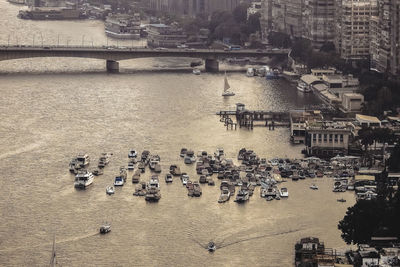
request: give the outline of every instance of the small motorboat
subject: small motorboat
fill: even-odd
[[[267,198],[266,196],[266,201],[272,201],[274,198],[272,196],[268,196]]]
[[[173,180],[172,175],[169,173],[168,172],[165,176],[165,182],[167,183],[171,183]]]
[[[103,234],[109,233],[111,230],[111,225],[108,223],[103,224],[100,228],[100,233]]]
[[[341,199],[337,199],[338,202],[346,202],[346,200],[342,198]]]
[[[132,149],[133,150],[130,150],[129,154],[128,152],[128,157],[131,158],[136,158],[137,156],[137,151]]]
[[[207,246],[207,250],[210,252],[214,252],[216,249],[215,243],[212,241],[210,241]]]
[[[202,74],[201,73],[200,69],[198,69],[194,68],[193,70],[193,74],[198,75]]]
[[[115,188],[112,186],[108,186],[106,189],[106,193],[109,195],[116,193],[115,192]]]
[[[318,186],[314,184],[313,183],[310,187],[310,189],[314,190],[318,190]]]

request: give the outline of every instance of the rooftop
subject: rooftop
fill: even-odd
[[[365,115],[360,114],[356,114],[356,119],[360,121],[364,121],[374,123],[380,123],[380,121],[377,117]]]

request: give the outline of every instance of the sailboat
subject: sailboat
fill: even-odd
[[[56,262],[56,253],[55,240],[55,236],[54,234],[53,241],[52,253],[50,261],[50,267],[55,267],[57,263]]]
[[[227,79],[226,73],[225,71],[224,84],[224,92],[223,90],[222,96],[234,96],[235,94],[234,92],[230,91],[229,92],[230,86]]]

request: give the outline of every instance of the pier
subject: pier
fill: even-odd
[[[271,130],[273,130],[277,127],[290,127],[290,116],[288,111],[268,111],[262,110],[254,111],[246,109],[244,104],[240,103],[236,103],[236,110],[232,111],[220,111],[216,114],[220,116],[220,121],[223,122],[227,129],[236,129],[237,125],[239,125],[239,128],[245,127],[248,129],[252,129],[256,126],[262,126],[267,127]],[[236,122],[233,122],[231,116],[236,116]],[[254,122],[262,122],[261,124],[257,124]]]

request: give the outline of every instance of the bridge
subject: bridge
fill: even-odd
[[[260,57],[273,56],[288,56],[289,49],[272,49],[268,50],[252,49],[230,50],[216,49],[202,49],[158,48],[136,47],[109,47],[105,46],[97,47],[91,47],[83,46],[79,47],[63,46],[20,46],[0,46],[0,61],[25,58],[46,57],[72,57],[85,58],[102,59],[106,60],[106,67],[108,72],[114,73],[119,71],[119,61],[129,59],[153,57],[179,57],[200,58],[205,60],[205,70],[211,72],[216,72],[219,68],[219,64],[218,60],[226,58]]]

